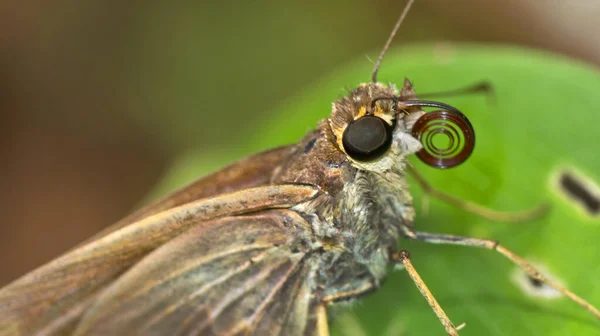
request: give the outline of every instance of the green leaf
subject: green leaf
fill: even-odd
[[[600,269],[598,243],[600,236],[600,219],[592,218],[561,195],[555,185],[557,173],[562,169],[574,169],[594,181],[600,181],[600,156],[598,152],[600,116],[600,74],[589,66],[552,55],[509,47],[441,44],[437,45],[418,45],[389,52],[383,61],[379,81],[401,84],[405,76],[412,80],[418,93],[455,89],[486,80],[494,85],[497,103],[488,103],[483,95],[439,99],[458,108],[470,118],[476,130],[477,144],[474,154],[464,165],[448,170],[435,170],[413,160],[420,172],[436,187],[463,199],[473,201],[500,210],[524,210],[547,200],[553,206],[550,214],[538,220],[519,224],[492,223],[431,198],[425,212],[422,194],[416,184],[412,186],[417,212],[416,228],[421,231],[456,234],[497,240],[518,254],[544,268],[550,275],[593,304],[600,305]],[[514,278],[526,279],[523,273],[498,253],[470,247],[444,246],[402,241],[402,246],[411,252],[413,264],[454,323],[467,323],[460,335],[600,335],[600,323],[590,313],[563,297],[553,299],[528,296]],[[435,316],[404,271],[393,271],[380,289],[352,307],[336,312],[332,328],[333,335],[443,335],[444,331]],[[372,65],[363,58],[317,82],[310,88],[293,97],[266,122],[262,130],[247,136],[238,153],[248,153],[296,141],[330,113],[331,102],[346,93],[347,89],[369,80]],[[198,173],[205,163],[188,163],[186,171]],[[222,160],[233,160],[231,156],[220,154]],[[218,159],[210,158],[212,168]]]

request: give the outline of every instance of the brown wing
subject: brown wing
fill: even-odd
[[[102,292],[85,314],[74,335],[235,335],[239,334],[274,335],[291,335],[312,334],[315,326],[315,312],[317,301],[311,296],[317,264],[310,259],[309,252],[296,245],[300,237],[310,230],[310,226],[297,213],[287,210],[270,210],[248,215],[222,218],[197,226],[164,245],[147,256]]]
[[[148,217],[111,233],[99,239],[77,248],[24,276],[0,290],[0,334],[18,331],[28,334],[38,331],[57,331],[70,326],[87,308],[99,291],[150,252],[190,228],[214,218],[273,208],[285,208],[314,197],[316,193],[313,187],[294,185],[273,185],[243,190],[206,199],[198,200]]]
[[[269,184],[274,171],[294,150],[294,145],[291,145],[270,150],[247,157],[216,172],[208,175],[146,206],[122,219],[93,237],[94,240],[145,217],[193,201],[235,191]]]

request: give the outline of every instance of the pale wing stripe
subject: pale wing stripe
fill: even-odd
[[[96,299],[97,293],[96,295],[92,295],[86,300],[79,303],[70,308],[64,312],[64,314],[56,318],[36,331],[36,335],[53,335],[57,333],[62,328],[70,323],[76,323],[75,321],[82,316],[84,312],[89,306],[91,302]]]
[[[145,294],[153,288],[164,284],[189,272],[194,270],[199,266],[208,262],[243,252],[247,252],[257,250],[262,250],[267,249],[274,246],[271,244],[265,244],[263,245],[256,245],[244,246],[233,250],[229,250],[219,253],[209,255],[205,258],[201,258],[192,262],[188,263],[185,267],[176,272],[169,274],[167,277],[163,278],[159,281],[145,287],[138,291],[133,295],[131,297],[132,300],[140,296]]]
[[[283,286],[289,279],[290,274],[294,273],[296,270],[298,265],[300,265],[304,259],[304,257],[293,264],[290,268],[282,277],[268,294],[266,298],[262,301],[260,305],[249,318],[239,322],[234,328],[231,334],[235,334],[245,328],[249,328],[253,326],[254,319],[260,314],[260,315],[267,306],[271,303],[271,299],[276,295]]]
[[[299,300],[302,296],[299,292],[302,287],[307,279],[304,271],[300,276],[302,280],[298,280],[294,288],[294,292],[297,294],[292,298],[295,300]],[[291,313],[294,307],[299,302],[295,301],[296,302],[291,302],[287,306],[286,311],[281,315],[283,316],[282,321],[286,322],[290,316]],[[278,329],[276,335],[281,335],[282,333],[283,324],[280,324]],[[255,325],[258,326],[264,316],[264,313]]]
[[[259,261],[263,259],[270,251],[266,251],[253,258],[254,261],[249,260],[235,268],[232,272],[229,272],[220,277],[217,278],[210,282],[205,284],[198,289],[187,297],[180,300],[176,303],[166,308],[161,312],[152,318],[141,330],[147,330],[153,326],[156,323],[169,314],[181,306],[201,295],[213,287],[226,281],[243,271],[248,269],[254,262]],[[203,306],[199,306],[199,308],[203,308]]]
[[[200,324],[197,330],[203,330],[218,317],[221,312],[236,300],[255,287],[257,283],[267,278],[271,272],[290,260],[288,259],[281,259],[277,264],[269,265],[272,267],[266,268],[259,273],[253,277],[249,278],[249,281],[246,281],[244,287],[236,291],[232,291],[225,296],[221,302],[221,304],[214,309],[210,309],[210,318]]]
[[[225,300],[222,301],[221,304],[211,311],[210,317],[214,319],[226,308],[233,302],[247,292],[255,287],[256,284],[262,280],[266,279],[271,272],[272,271],[287,262],[290,259],[283,259],[276,264],[274,264],[272,268],[267,268],[255,276],[250,278],[251,281],[247,282],[243,289],[239,291],[237,291],[232,295],[227,295]]]

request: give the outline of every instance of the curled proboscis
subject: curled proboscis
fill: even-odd
[[[465,115],[457,110],[439,110],[426,113],[415,122],[412,131],[412,135],[422,143],[423,147],[416,155],[426,164],[436,168],[448,168],[456,166],[467,160],[473,151],[475,144],[475,136],[473,127]]]

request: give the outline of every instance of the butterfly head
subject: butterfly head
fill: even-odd
[[[386,85],[375,82],[360,85],[346,96],[333,103],[329,124],[338,150],[342,151],[357,168],[369,171],[384,172],[398,164],[402,165],[408,156],[416,153],[420,159],[431,166],[438,168],[448,168],[464,162],[472,152],[474,145],[474,131],[469,121],[461,112],[450,106],[442,103],[417,100],[410,80],[405,80],[403,87],[399,90],[393,85]],[[422,108],[427,106],[441,108],[441,110],[425,113]],[[436,143],[434,137],[438,138]]]

